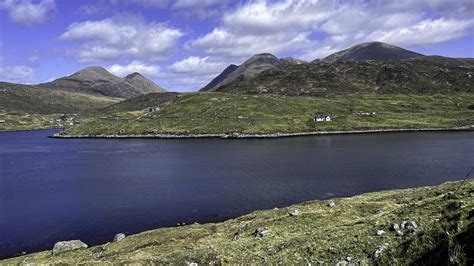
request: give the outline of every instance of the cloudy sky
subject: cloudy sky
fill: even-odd
[[[435,54],[453,57],[474,57],[474,0],[399,0],[395,1],[375,0],[254,0],[240,1],[232,0],[0,0],[0,80],[21,83],[40,83],[70,74],[88,66],[102,66],[117,75],[123,76],[133,72],[139,72],[152,79],[158,84],[172,91],[193,91],[204,85],[231,63],[240,64],[253,54],[268,52],[281,57],[290,56],[305,60],[313,60],[361,42],[372,41],[382,41],[426,54]]]

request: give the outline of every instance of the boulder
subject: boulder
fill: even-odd
[[[336,204],[332,201],[330,201],[327,206],[329,206],[331,208],[336,206]]]
[[[385,231],[383,230],[377,230],[377,236],[384,236],[385,235]]]
[[[289,212],[289,216],[293,217],[294,216],[299,216],[300,215],[300,211],[298,210],[293,210]]]
[[[113,242],[118,242],[124,239],[126,236],[124,233],[120,233],[116,234],[113,240]]]
[[[391,231],[396,231],[400,229],[400,228],[399,224],[395,224],[395,223],[391,225],[390,228]]]
[[[413,221],[409,220],[407,221],[403,221],[401,224],[401,229],[409,229],[413,230],[414,229],[418,229],[418,225]]]
[[[64,252],[88,247],[86,244],[79,240],[71,240],[69,241],[65,241],[57,242],[54,246],[52,252],[53,256],[54,255]]]
[[[261,228],[257,228],[253,234],[256,237],[264,237],[268,235],[269,233],[268,229],[263,227],[259,227]]]

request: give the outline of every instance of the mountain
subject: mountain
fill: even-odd
[[[224,85],[228,84],[234,81],[240,81],[252,79],[265,70],[272,69],[289,65],[307,63],[304,61],[300,60],[289,57],[288,58],[280,59],[273,55],[268,53],[264,53],[255,55],[250,58],[241,65],[237,67],[238,66],[232,65],[228,66],[225,70],[199,91],[214,91],[220,87]]]
[[[235,71],[238,67],[237,65],[231,64],[222,72],[208,84],[199,91],[209,91],[214,89],[218,87],[217,85],[225,80],[231,73]]]
[[[126,76],[124,79],[127,82],[132,85],[139,90],[140,94],[145,94],[153,92],[166,92],[166,90],[156,84],[139,73],[136,72]]]
[[[263,91],[274,94],[293,95],[314,95],[323,96],[339,94],[361,94],[408,93],[437,93],[460,92],[474,92],[474,58],[458,59],[435,56],[425,56],[405,60],[359,61],[348,61],[336,63],[320,63],[293,65],[271,69],[263,72],[255,78],[238,82],[233,82],[216,90],[222,92],[245,93],[259,93]]]
[[[347,49],[337,52],[326,57],[322,59],[318,59],[312,62],[317,63],[331,63],[349,61],[379,60],[398,60],[415,58],[424,56],[424,55],[401,48],[396,46],[381,42],[368,42],[355,45]]]
[[[110,73],[106,69],[99,67],[89,67],[66,77],[60,78],[48,83],[39,84],[40,87],[49,88],[72,92],[83,93],[121,98],[130,98],[152,92],[162,92],[163,89],[149,80],[140,75],[140,76],[132,74],[130,77],[123,79]]]

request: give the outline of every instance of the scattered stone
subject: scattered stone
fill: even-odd
[[[377,236],[384,236],[385,235],[385,231],[383,230],[377,230]]]
[[[232,241],[236,241],[241,233],[244,231],[245,227],[244,225],[240,225],[238,229],[234,234],[233,239],[232,237]]]
[[[1,121],[0,119],[0,123],[5,123],[6,121],[2,119]]]
[[[350,257],[346,257],[346,261],[349,262],[353,261],[352,260],[352,258]]]
[[[113,240],[113,242],[118,242],[124,239],[126,236],[124,233],[120,233],[116,234]]]
[[[198,266],[198,263],[194,262],[187,262],[186,260],[185,265],[188,266]]]
[[[418,227],[418,226],[414,221],[408,220],[410,221],[403,221],[401,224],[401,229],[417,229]]]
[[[395,224],[395,223],[391,225],[390,228],[391,231],[396,231],[400,229],[400,228],[399,224]]]
[[[389,244],[385,243],[381,245],[376,247],[375,251],[373,253],[373,258],[374,260],[378,260],[383,252],[384,251],[385,251],[388,246],[388,245]]]
[[[211,98],[210,101],[217,102],[220,100],[217,98]]]
[[[293,210],[289,212],[289,216],[293,217],[294,216],[299,216],[300,214],[299,210]]]
[[[264,237],[268,235],[269,233],[268,229],[263,227],[259,227],[261,228],[257,228],[253,234],[255,237],[259,236],[260,237]]]
[[[82,248],[86,248],[88,247],[86,244],[79,240],[71,240],[69,241],[61,241],[56,243],[53,248],[52,253],[54,255],[64,252],[78,249]]]
[[[330,201],[327,206],[329,206],[331,208],[335,207],[337,205],[332,201]]]
[[[396,233],[398,236],[403,236],[404,234],[401,230],[397,230]]]

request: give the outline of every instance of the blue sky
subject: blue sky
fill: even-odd
[[[282,0],[278,1],[250,0],[246,1],[218,0],[99,0],[95,1],[63,0],[0,0],[0,81],[24,83],[40,83],[64,76],[89,66],[101,66],[120,76],[135,72],[140,72],[168,90],[177,91],[191,91],[199,89],[231,63],[240,64],[253,54],[269,52],[281,57],[290,56],[308,61],[316,59],[358,43],[369,41],[382,41],[429,55],[434,54],[453,57],[474,57],[474,1],[457,0],[400,0],[396,1],[374,0]]]

